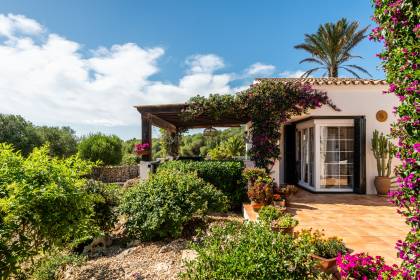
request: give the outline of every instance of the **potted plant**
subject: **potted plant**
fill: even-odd
[[[141,156],[149,154],[150,144],[148,143],[144,143],[140,144],[135,144],[134,148],[134,152],[138,155],[136,156]]]
[[[279,194],[273,194],[273,205],[277,207],[284,208],[286,206],[286,202],[285,197]]]
[[[251,200],[251,204],[253,208],[255,211],[259,211],[259,210],[262,206],[271,204],[272,200],[273,191],[272,190],[272,186],[270,183],[263,181],[258,180],[250,187],[249,188],[247,193],[250,200]]]
[[[379,133],[376,129],[373,133],[372,141],[372,150],[377,163],[377,168],[378,176],[375,177],[374,182],[375,187],[378,195],[387,195],[390,189],[391,185],[391,180],[390,176],[391,172],[391,165],[395,148],[395,147],[383,133],[379,134]]]
[[[258,219],[260,221],[265,224],[270,225],[272,221],[276,220],[282,216],[282,211],[278,208],[271,205],[267,205],[269,206],[263,206],[259,212]]]
[[[265,169],[261,168],[249,167],[250,168],[245,168],[243,172],[243,176],[248,183],[248,186],[252,186],[257,180],[258,178],[262,178],[267,176],[267,173]]]
[[[295,194],[298,192],[298,188],[296,186],[292,185],[282,185],[278,188],[277,192],[281,194],[284,198],[285,202],[285,204],[287,207],[290,203],[290,198]]]
[[[298,224],[298,220],[294,219],[292,215],[288,213],[286,213],[282,215],[277,219],[271,222],[271,227],[273,231],[281,232],[291,234],[293,234],[293,230]]]
[[[317,262],[317,266],[321,271],[326,272],[333,272],[336,267],[336,260],[338,255],[345,254],[350,251],[346,247],[342,239],[336,237],[332,237],[326,238],[323,232],[317,230],[313,232],[310,228],[309,230],[302,230],[298,235],[298,239],[305,243],[310,244],[312,252],[311,257],[313,259]]]

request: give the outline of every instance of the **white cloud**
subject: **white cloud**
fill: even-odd
[[[259,62],[252,64],[250,67],[246,69],[245,73],[250,76],[265,75],[271,75],[275,70],[275,66],[273,65],[264,64]]]
[[[92,50],[88,56],[79,43],[65,38],[57,34],[47,32],[46,28],[34,20],[21,15],[0,15],[0,113],[13,114],[20,114],[29,120],[39,124],[89,126],[93,128],[104,127],[139,126],[139,115],[132,106],[139,104],[152,104],[182,102],[195,95],[207,95],[211,93],[225,93],[234,92],[247,86],[254,75],[275,70],[274,66],[257,63],[252,65],[240,75],[233,73],[219,73],[225,66],[223,59],[215,54],[197,54],[186,58],[186,73],[175,83],[152,80],[151,76],[159,72],[158,60],[165,54],[161,47],[145,48],[133,43],[118,44],[108,48],[102,47]],[[240,86],[232,87],[233,82]]]
[[[21,34],[34,35],[41,33],[45,30],[44,29],[41,24],[32,19],[30,19],[22,15],[7,14],[9,15],[0,14],[0,35],[10,39],[14,37],[18,34],[21,33]]]
[[[288,71],[280,72],[279,75],[280,77],[289,78],[299,78],[306,72],[302,70],[297,70],[295,71]],[[310,76],[308,77],[313,77],[311,76]]]

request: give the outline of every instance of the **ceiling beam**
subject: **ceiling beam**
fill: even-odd
[[[173,124],[157,116],[150,113],[143,113],[144,117],[150,120],[152,124],[156,126],[164,129],[170,132],[176,133],[175,132],[177,131],[177,127]]]

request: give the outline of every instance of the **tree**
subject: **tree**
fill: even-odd
[[[216,147],[208,151],[208,156],[209,154],[210,158],[216,160],[231,159],[237,156],[241,156],[245,154],[245,145],[244,138],[239,135],[235,135],[237,136],[233,136],[222,142]]]
[[[31,152],[33,148],[41,145],[42,141],[36,131],[36,129],[33,124],[27,121],[22,117],[18,115],[10,115],[0,114],[0,143],[2,142],[12,144],[14,148],[21,151],[23,155],[27,155]]]
[[[118,136],[114,135],[109,136],[99,133],[93,134],[83,139],[78,146],[78,150],[81,158],[95,162],[100,161],[105,165],[116,165],[120,163],[123,155],[122,150],[122,140]]]
[[[343,69],[359,79],[361,77],[355,72],[356,70],[371,76],[368,71],[358,65],[350,64],[346,64],[350,59],[362,57],[351,54],[352,49],[364,39],[368,36],[365,34],[369,27],[368,26],[358,31],[359,24],[356,20],[350,23],[344,18],[335,23],[327,23],[320,26],[315,34],[305,34],[304,43],[295,46],[296,49],[302,49],[310,53],[312,57],[303,59],[300,63],[308,62],[317,64],[317,67],[307,70],[301,77],[307,77],[316,71],[324,69],[325,71],[324,76],[328,74],[328,77],[338,77],[339,69]]]
[[[44,126],[40,127],[37,127],[36,130],[43,145],[48,143],[50,151],[50,156],[64,157],[68,157],[77,153],[77,140],[75,135],[75,131],[68,127],[51,127]]]

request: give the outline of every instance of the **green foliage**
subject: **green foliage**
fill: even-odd
[[[195,173],[166,169],[168,170],[160,170],[155,174],[152,175],[149,179],[130,189],[124,195],[120,208],[121,213],[127,216],[126,228],[129,235],[145,240],[159,239],[167,237],[176,237],[180,236],[184,225],[196,214],[203,214],[210,210],[215,211],[224,211],[227,205],[227,198],[218,190],[212,185],[197,177]]]
[[[105,232],[109,232],[112,229],[116,222],[118,217],[116,208],[119,204],[122,193],[121,189],[118,185],[112,184],[106,184],[99,181],[89,180],[85,187],[86,192],[92,196],[94,204],[94,214],[93,219],[101,230]]]
[[[178,170],[184,172],[196,172],[198,176],[208,183],[210,183],[223,192],[229,199],[231,208],[238,209],[241,205],[245,198],[245,191],[244,187],[245,183],[242,176],[242,171],[245,165],[240,161],[168,161],[159,166],[159,170]]]
[[[218,146],[208,151],[208,154],[211,159],[216,160],[221,160],[232,159],[235,157],[237,157],[245,154],[245,144],[244,140],[242,136],[238,135],[239,136],[234,136],[229,138],[225,141],[221,142]]]
[[[236,279],[240,280],[255,279],[262,279],[266,280],[273,279],[316,279],[316,272],[312,268],[314,263],[309,256],[312,248],[306,244],[293,239],[291,235],[273,232],[270,228],[256,223],[232,224],[212,227],[208,236],[205,236],[202,244],[194,244],[193,247],[198,253],[198,259],[188,263],[186,272],[180,276],[184,279],[193,279],[197,280],[202,279]]]
[[[80,265],[86,261],[86,257],[81,255],[77,255],[65,253],[53,252],[53,253],[45,256],[36,262],[35,266],[31,275],[31,279],[40,280],[54,280],[58,279],[58,272],[66,266],[73,265]]]
[[[251,120],[251,126],[249,130],[251,137],[252,147],[249,152],[257,167],[271,169],[274,163],[274,160],[279,158],[280,154],[280,148],[279,144],[280,134],[280,125],[295,115],[300,115],[306,113],[309,109],[313,109],[325,104],[337,109],[330,101],[325,92],[321,92],[313,89],[308,85],[301,86],[294,84],[285,84],[270,80],[260,82],[246,90],[233,95],[221,95],[215,94],[211,95],[207,98],[199,96],[191,98],[186,109],[183,113],[184,118],[189,119],[194,119],[206,116],[211,116],[215,121],[224,117],[240,121],[245,123]]]
[[[245,168],[243,172],[243,175],[244,177],[249,183],[251,186],[259,178],[267,177],[268,176],[267,171],[263,168]]]
[[[86,181],[83,177],[91,172],[91,164],[82,160],[76,156],[61,160],[57,158],[53,158],[48,155],[48,147],[36,148],[27,158],[23,158],[20,154],[13,151],[10,145],[0,144],[0,251],[5,252],[6,258],[0,258],[0,269],[3,278],[18,271],[19,264],[41,251],[45,251],[54,246],[61,247],[76,243],[91,237],[99,231],[93,223],[92,217],[94,213],[92,198],[84,189]]]
[[[395,148],[395,147],[387,137],[383,135],[383,133],[379,134],[378,130],[375,130],[371,141],[372,145],[372,150],[374,155],[377,162],[377,166],[378,176],[385,176],[389,177],[392,170],[391,165]]]
[[[122,159],[122,141],[119,137],[115,135],[109,136],[99,133],[93,134],[83,139],[79,144],[78,148],[81,158],[95,162],[99,161],[105,165],[116,165],[120,163]]]
[[[68,157],[77,153],[77,140],[75,135],[75,131],[68,127],[51,127],[44,126],[40,127],[37,127],[36,130],[43,144],[49,144],[50,156],[64,157]]]
[[[358,74],[354,71],[359,71],[370,76],[370,74],[362,67],[352,64],[343,64],[354,58],[358,57],[351,54],[351,52],[361,41],[367,37],[366,32],[369,27],[358,30],[359,24],[356,20],[350,23],[344,18],[343,18],[334,23],[328,23],[321,25],[315,34],[305,34],[305,38],[304,43],[295,46],[296,49],[302,49],[308,52],[312,56],[303,60],[299,63],[307,62],[317,64],[317,67],[307,71],[301,76],[306,77],[321,69],[325,70],[324,77],[327,73],[329,77],[338,77],[339,69],[344,69],[355,77],[360,78]]]
[[[261,222],[270,224],[273,221],[278,219],[282,216],[282,212],[277,208],[273,206],[269,205],[270,206],[266,206],[262,207],[258,214],[258,218]]]
[[[304,242],[309,244],[312,248],[314,254],[321,257],[329,259],[330,258],[335,258],[340,253],[343,255],[347,253],[347,249],[344,244],[343,240],[336,237],[325,237],[324,233],[318,230],[314,230],[310,229],[308,230],[303,230],[298,234],[298,238]]]
[[[273,226],[281,228],[287,228],[294,227],[298,225],[298,221],[289,213],[286,213],[282,215],[272,223]]]
[[[12,144],[14,148],[22,152],[22,154],[26,156],[31,152],[33,148],[41,145],[42,141],[36,131],[36,128],[29,122],[20,116],[14,115],[8,115],[0,114],[0,143],[4,142],[7,143]]]

